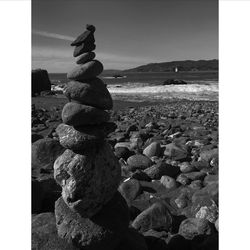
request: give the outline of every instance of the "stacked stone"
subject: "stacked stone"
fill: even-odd
[[[123,233],[127,230],[129,221],[128,208],[126,202],[117,190],[121,176],[121,171],[119,163],[110,146],[105,140],[106,135],[115,130],[115,124],[109,122],[110,116],[106,110],[112,109],[113,103],[110,94],[102,80],[96,77],[103,71],[103,64],[97,60],[93,60],[95,56],[94,50],[96,46],[94,37],[95,27],[87,24],[85,32],[78,37],[71,45],[75,47],[73,56],[77,57],[76,62],[78,65],[66,76],[70,81],[64,91],[65,96],[70,100],[64,107],[62,111],[62,123],[56,129],[61,145],[66,148],[65,152],[54,162],[54,177],[56,181],[62,188],[62,196],[55,202],[55,211],[57,227],[59,237],[63,238],[80,248],[93,249],[112,249],[116,247]]]

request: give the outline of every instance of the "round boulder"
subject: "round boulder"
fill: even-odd
[[[101,79],[97,78],[95,78],[85,83],[83,83],[75,81],[70,81],[67,85],[66,89],[64,90],[64,94],[70,101],[72,100],[75,102],[95,107],[103,110],[108,109],[112,109],[113,105],[113,102],[111,96],[109,92],[104,84]]]
[[[84,105],[77,103],[69,102],[63,107],[62,114],[62,119],[65,124],[73,126],[79,126],[86,125],[99,124],[108,121],[110,117],[108,113],[100,109],[95,108],[95,107]]]
[[[103,67],[102,63],[96,60],[92,60],[84,64],[76,66],[76,67],[67,74],[67,78],[71,80],[82,81],[86,81],[84,80],[94,78],[103,72]]]
[[[89,52],[81,54],[77,59],[76,57],[76,63],[79,64],[83,64],[94,59],[95,57],[95,53],[93,52]]]
[[[113,196],[117,190],[121,176],[121,169],[118,161],[108,143],[105,142],[98,146],[87,150],[81,154],[75,154],[72,150],[67,150],[54,162],[54,177],[56,181],[62,188],[62,196],[66,204],[72,209],[80,214],[84,217],[90,217],[97,213]]]
[[[153,162],[152,163],[151,159],[144,155],[140,154],[138,154],[130,156],[127,160],[127,164],[129,165],[129,169],[132,171],[136,170],[137,169],[145,169],[151,166]]]
[[[106,250],[110,250],[115,249],[119,243],[121,239],[126,232],[128,227],[129,221],[128,207],[125,201],[119,193],[120,192],[116,192],[112,199],[100,210],[97,214],[90,218],[86,218],[82,217],[77,213],[71,210],[66,204],[62,198],[58,199],[55,204],[55,213],[58,232],[59,237],[65,239],[69,242],[74,242],[72,243],[81,249],[86,249],[97,250],[101,249]]]

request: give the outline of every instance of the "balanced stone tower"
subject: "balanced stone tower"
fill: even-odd
[[[62,119],[63,123],[58,126],[56,130],[59,137],[60,143],[67,150],[54,162],[54,177],[56,181],[62,188],[62,196],[55,202],[55,213],[58,233],[59,237],[63,238],[72,243],[77,247],[81,249],[115,249],[128,229],[129,219],[128,208],[126,202],[117,190],[121,176],[121,169],[119,163],[105,137],[116,128],[116,124],[109,122],[110,116],[106,110],[110,110],[113,106],[113,102],[110,94],[102,80],[96,77],[103,71],[103,64],[97,60],[94,60],[96,54],[92,51],[96,48],[94,34],[96,28],[92,25],[87,25],[84,33],[77,37],[75,41],[70,44],[75,47],[73,55],[76,59],[77,66],[66,75],[69,80],[64,92],[69,101],[64,107],[62,111]]]

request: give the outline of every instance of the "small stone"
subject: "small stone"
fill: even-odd
[[[195,170],[195,169],[192,165],[191,166],[189,162],[183,162],[179,164],[180,170],[181,172],[186,173],[191,172]]]
[[[86,29],[92,32],[95,32],[96,29],[94,25],[88,24],[86,25]]]
[[[94,42],[86,42],[88,43],[83,43],[75,47],[73,54],[74,57],[76,57],[84,53],[93,51],[94,49],[95,51],[96,45],[95,46]]]
[[[115,150],[115,154],[118,159],[123,158],[125,160],[127,160],[132,154],[133,156],[133,152],[131,151],[126,147],[116,147]]]
[[[162,149],[161,151],[161,146],[159,142],[153,142],[143,150],[143,154],[149,157],[156,156],[160,156]]]
[[[151,166],[152,165],[152,161],[148,157],[141,154],[138,154],[130,156],[127,160],[127,164],[129,165],[129,169],[132,171],[136,170],[137,169],[145,169]]]
[[[202,181],[200,180],[195,180],[193,181],[189,184],[189,186],[190,188],[198,190],[202,188],[203,186]]]
[[[74,40],[71,44],[71,46],[77,46],[81,45],[81,44],[86,42],[90,42],[94,43],[95,41],[93,33],[93,31],[88,30],[86,31],[85,31]]]
[[[80,55],[80,56],[76,58],[76,64],[83,64],[94,59],[95,57],[95,53],[93,52],[86,52],[88,53],[84,53]]]
[[[212,225],[208,220],[204,219],[192,218],[188,218],[181,222],[179,229],[179,234],[183,236],[186,239],[191,240],[196,236],[211,235],[213,231]]]
[[[190,180],[185,174],[181,174],[177,177],[176,181],[183,185],[187,185],[190,184],[191,181]]]
[[[97,147],[87,150],[81,154],[75,154],[72,150],[67,150],[54,162],[54,177],[56,181],[62,188],[62,196],[66,204],[73,210],[85,217],[90,217],[100,211],[103,205],[109,201],[117,190],[121,176],[121,169],[118,160],[114,155],[109,144],[103,143]]]
[[[146,181],[150,182],[151,180],[151,179],[146,173],[141,170],[136,170],[136,171],[132,173],[131,178],[138,179],[136,180],[142,181]]]
[[[101,127],[96,125],[94,126],[86,126],[79,128],[79,126],[76,130],[74,127],[64,124],[59,124],[56,130],[56,131],[59,137],[60,144],[65,148],[70,149],[76,152],[82,151],[86,149],[94,146],[104,141],[105,135],[104,128],[99,128]]]
[[[170,190],[177,188],[177,184],[174,178],[165,175],[161,177],[160,182],[168,189],[172,189]]]
[[[80,82],[83,81],[84,82],[85,80],[94,78],[100,74],[101,74],[103,70],[103,66],[102,63],[96,60],[92,60],[82,65],[79,65],[77,66],[67,74],[67,78],[71,80],[80,81]]]
[[[187,152],[179,147],[172,143],[168,144],[165,147],[164,155],[169,157],[170,159],[175,160],[183,160],[187,158]]]
[[[187,199],[183,196],[181,195],[174,200],[174,201],[176,205],[179,209],[185,208],[187,205]]]
[[[183,174],[189,179],[192,180],[203,180],[206,175],[205,173],[201,172],[191,172]]]
[[[69,82],[64,90],[64,94],[71,102],[71,100],[78,103],[87,105],[95,107],[103,110],[112,109],[113,105],[113,102],[111,96],[109,92],[105,86],[102,80],[98,78],[93,78],[95,79],[89,80],[85,83],[83,83],[75,81],[71,81]]]
[[[62,114],[62,119],[64,123],[68,125],[75,126],[90,125],[103,123],[108,121],[110,117],[108,113],[107,112],[100,109],[98,109],[94,107],[76,103],[70,102],[63,107]]]
[[[200,160],[205,160],[203,161],[210,162],[214,157],[218,157],[218,148],[214,148],[214,149],[204,151],[200,153]]]
[[[145,232],[151,229],[165,230],[166,231],[170,230],[170,229],[172,225],[172,217],[168,210],[167,206],[162,202],[156,202],[147,209],[145,210],[136,217],[132,224],[132,228],[133,227],[140,232]]]
[[[207,175],[204,179],[203,184],[204,182],[205,187],[207,185],[209,185],[213,183],[218,183],[218,175]]]
[[[128,181],[124,182],[119,186],[118,190],[126,201],[129,206],[130,206],[132,201],[139,195],[141,191],[141,187],[139,181],[135,179],[129,179]]]
[[[55,204],[55,213],[58,232],[59,237],[65,239],[69,242],[73,242],[78,248],[83,249],[96,249],[109,250],[113,249],[118,246],[119,243],[124,236],[128,229],[129,219],[129,213],[128,208],[126,202],[120,194],[117,191],[110,201],[96,214],[90,218],[86,218],[82,217],[77,213],[71,210],[66,204],[62,198],[58,199]]]

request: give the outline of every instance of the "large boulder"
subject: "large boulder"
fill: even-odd
[[[57,182],[62,188],[62,196],[66,204],[73,210],[79,213],[84,217],[90,217],[97,213],[113,196],[117,190],[121,176],[121,169],[118,161],[108,143],[104,142],[98,146],[86,150],[80,154],[75,154],[72,150],[67,150],[54,162],[54,177]]]
[[[40,94],[41,91],[50,91],[51,89],[51,84],[47,70],[41,69],[34,69],[36,70],[32,70],[32,96],[34,96],[36,94]]]
[[[76,246],[82,249],[86,249],[97,250],[101,249],[106,250],[111,250],[115,248],[119,243],[125,234],[128,228],[129,220],[128,208],[125,201],[120,194],[116,192],[112,199],[100,210],[97,214],[90,218],[85,218],[80,216],[80,214],[73,211],[68,207],[62,198],[58,199],[55,204],[55,210],[56,220],[58,232],[59,237],[65,239],[69,242],[73,242]]]

